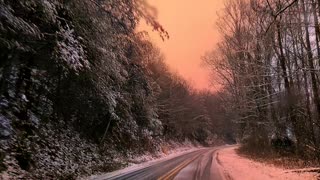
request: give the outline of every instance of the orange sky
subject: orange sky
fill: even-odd
[[[158,19],[159,21],[169,33],[170,39],[163,42],[157,32],[151,32],[150,28],[143,26],[143,29],[148,30],[151,38],[160,48],[165,55],[167,62],[173,71],[176,71],[192,84],[197,89],[210,89],[209,73],[205,68],[201,67],[201,56],[203,56],[205,52],[213,49],[218,40],[219,35],[215,27],[215,22],[217,18],[217,13],[223,6],[223,0],[203,0],[199,1],[191,0],[148,0],[150,4],[158,9]],[[213,85],[212,90],[216,89]]]

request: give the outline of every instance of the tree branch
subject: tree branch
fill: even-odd
[[[266,32],[265,30],[265,34],[268,32],[271,27],[276,21],[277,17],[284,12],[289,8],[295,4],[295,3],[299,1],[297,0],[293,0],[293,1],[283,8],[278,11],[278,12],[274,14],[271,6],[269,2],[270,1],[267,1],[268,5],[272,11],[271,15],[272,15],[274,20],[273,20],[269,26],[268,25]]]

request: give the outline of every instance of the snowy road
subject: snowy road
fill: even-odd
[[[216,147],[214,148],[210,148],[202,149],[180,155],[167,160],[159,161],[137,169],[120,173],[105,175],[100,176],[92,179],[99,180],[106,180],[104,179],[113,180],[123,179],[130,180],[151,180],[155,179],[166,180],[172,179],[185,180],[206,180],[212,179],[219,180],[224,179],[219,171],[218,164],[216,156],[217,155],[217,151],[225,147]]]
[[[236,145],[232,146],[227,145],[213,148],[197,149],[181,154],[172,154],[173,156],[141,164],[103,175],[95,176],[85,179],[96,180],[120,180],[124,179],[133,180],[169,180],[173,179],[182,180],[240,180],[244,179],[249,180],[282,180],[286,179],[295,180],[315,180],[320,179],[320,175],[316,172],[311,171],[307,169],[285,169],[269,164],[254,161],[238,154],[236,150],[239,146]],[[296,172],[300,170],[304,172]]]

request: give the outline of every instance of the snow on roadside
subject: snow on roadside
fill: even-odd
[[[271,165],[253,161],[240,156],[235,151],[237,147],[234,146],[229,148],[225,148],[218,151],[217,160],[220,166],[220,171],[225,175],[225,179],[232,180],[243,180],[241,179],[252,180],[283,180],[287,179],[290,180],[310,180],[317,179],[317,174],[308,172],[300,173],[296,172],[286,169],[279,168]]]
[[[158,150],[155,154],[147,153],[141,156],[131,158],[130,160],[129,158],[129,165],[139,164],[141,163],[159,159],[163,158],[168,156],[169,157],[178,153],[183,152],[189,151],[191,150],[202,146],[198,144],[195,144],[189,141],[190,140],[185,140],[184,142],[180,143],[172,141],[170,141],[161,145],[161,149]]]
[[[188,141],[186,141],[182,143],[171,142],[164,144],[161,146],[165,146],[169,149],[163,150],[163,149],[155,154],[147,153],[141,156],[136,157],[129,160],[130,162],[126,168],[118,170],[113,172],[96,175],[93,175],[89,177],[81,178],[79,179],[95,179],[93,180],[103,179],[107,177],[111,177],[120,174],[137,170],[160,162],[163,161],[182,155],[186,153],[192,152],[200,149],[203,147],[199,145],[195,145]]]

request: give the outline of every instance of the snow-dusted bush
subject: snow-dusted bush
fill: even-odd
[[[85,54],[83,45],[79,42],[80,37],[75,37],[74,33],[74,29],[71,29],[67,24],[65,28],[60,28],[60,32],[57,32],[57,36],[58,36],[56,49],[54,53],[55,58],[53,59],[61,60],[56,63],[62,65],[62,67],[67,67],[70,69],[76,71],[74,72],[79,72],[79,71],[89,67],[89,63],[87,59]]]

